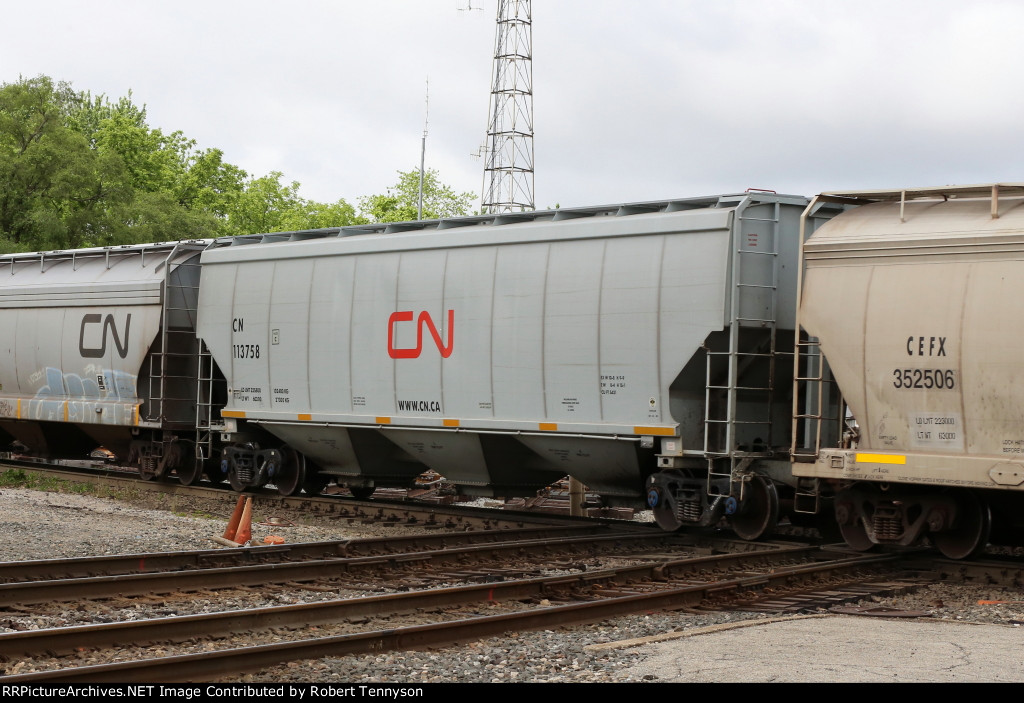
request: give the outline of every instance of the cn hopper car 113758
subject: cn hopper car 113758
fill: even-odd
[[[792,352],[800,220],[807,198],[756,192],[694,199],[341,229],[335,236],[220,247],[203,254],[197,329],[227,380],[223,458],[231,481],[242,488],[272,481],[288,488],[331,476],[358,489],[409,484],[423,472],[433,469],[471,496],[528,496],[569,474],[609,501],[635,501],[646,496],[663,528],[713,524],[726,517],[743,537],[756,538],[775,525],[779,511],[778,486],[789,485],[791,363],[778,363],[779,352]],[[818,221],[837,211],[822,209]]]
[[[823,194],[812,200],[763,191],[676,200],[347,227],[186,242],[0,256],[0,437],[44,456],[83,456],[100,443],[153,478],[228,481],[239,491],[270,484],[283,494],[317,493],[332,479],[365,496],[379,486],[407,487],[424,471],[435,471],[469,495],[522,497],[571,474],[611,504],[647,505],[665,530],[727,523],[744,539],[769,534],[782,514],[794,521],[833,513],[846,540],[857,549],[930,540],[951,557],[974,555],[992,534],[1012,536],[1024,474],[1021,437],[1020,344],[1009,305],[1024,293],[1012,272],[1024,255],[1022,186],[997,186]]]

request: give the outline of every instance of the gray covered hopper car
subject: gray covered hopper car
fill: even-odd
[[[727,516],[743,537],[755,538],[773,526],[789,484],[791,380],[800,215],[808,202],[804,197],[750,193],[617,206],[341,228],[330,236],[299,233],[242,240],[203,253],[198,330],[227,380],[222,468],[238,490],[273,482],[283,493],[317,489],[332,477],[362,493],[379,486],[407,486],[425,470],[437,471],[469,495],[526,496],[568,474],[614,503],[648,502],[662,526],[709,525]],[[835,212],[819,208],[816,218],[827,219]]]
[[[213,448],[208,425],[213,413],[209,389],[198,380],[210,376],[210,357],[204,359],[194,332],[199,280],[199,254],[211,242],[180,242],[0,256],[0,437],[30,453],[51,458],[84,458],[100,444],[122,461],[135,464],[147,478],[177,473],[182,482],[192,483],[201,477]]]
[[[810,379],[800,384],[796,429],[812,440],[796,454],[792,472],[800,479],[797,508],[811,510],[822,497],[834,497],[836,517],[845,540],[859,550],[878,544],[911,545],[927,536],[947,556],[958,559],[979,553],[995,528],[994,541],[1019,544],[1024,504],[1024,335],[1016,329],[1024,295],[1024,184],[1002,184],[909,190],[825,193],[812,206],[841,204],[852,209],[821,227],[805,244],[800,323],[812,338],[803,347],[800,376],[814,378],[816,361],[822,351],[852,411],[845,419],[845,444],[815,439],[828,423],[808,398],[827,397],[830,391]]]

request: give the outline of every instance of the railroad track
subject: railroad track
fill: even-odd
[[[341,558],[370,557],[521,540],[550,540],[568,537],[622,535],[603,525],[565,525],[491,530],[436,532],[402,536],[334,540],[276,545],[167,552],[110,555],[0,563],[0,585],[22,582],[155,573]],[[696,546],[700,541],[693,539],[689,541]]]
[[[621,530],[593,524],[343,540],[245,548],[87,557],[69,559],[0,563],[0,607],[161,595],[178,592],[218,592],[276,584],[319,584],[323,590],[373,589],[386,582],[389,589],[414,588],[430,583],[520,578],[552,569],[586,570],[594,567],[595,559],[655,561],[711,553],[776,552],[787,549],[783,543],[750,543],[722,537],[691,535],[669,535],[657,530]]]
[[[407,581],[448,581],[469,578],[505,579],[550,567],[554,559],[576,564],[585,557],[641,558],[652,552],[694,550],[692,540],[668,538],[656,532],[644,535],[618,532],[561,536],[555,530],[541,531],[541,535],[494,541],[503,534],[486,534],[475,540],[464,535],[459,544],[444,546],[445,539],[421,539],[417,545],[426,549],[361,556],[324,556],[316,559],[316,544],[281,552],[263,547],[249,548],[255,562],[216,567],[220,552],[202,553],[195,568],[149,571],[144,556],[137,557],[135,571],[112,575],[11,582],[0,584],[0,606],[20,605],[163,594],[179,591],[205,591],[278,584],[319,582],[325,584],[363,583],[374,578],[391,582],[391,588],[408,587]],[[118,559],[111,567],[131,568],[132,558]],[[28,564],[28,572],[45,573],[49,566],[38,567]],[[167,559],[187,561],[188,552]],[[343,552],[348,545],[336,544],[337,551]],[[386,544],[385,540],[372,540],[375,545]]]
[[[487,530],[473,531],[459,521],[452,528],[420,523],[422,535],[314,543],[0,564],[0,624],[40,613],[39,629],[0,634],[3,682],[62,681],[212,681],[308,658],[435,647],[521,630],[546,629],[659,610],[684,609],[795,613],[831,609],[877,594],[892,595],[938,580],[1022,585],[1022,566],[1013,560],[977,562],[947,561],[920,554],[866,555],[785,541],[753,543],[730,539],[719,532],[671,535],[618,521],[570,521],[548,515],[532,517],[559,525],[486,521]],[[289,605],[243,604],[218,599],[232,593],[266,594]],[[194,601],[220,603],[210,614],[181,607]],[[59,623],[53,613],[73,613],[70,625]],[[143,605],[165,604],[166,618]],[[164,579],[156,589],[146,578]],[[37,603],[70,603],[48,608]],[[244,590],[235,587],[251,578]]]
[[[612,525],[645,527],[628,519],[613,517],[572,517],[547,510],[541,511],[484,508],[457,503],[446,504],[407,498],[394,491],[381,490],[373,499],[360,499],[347,495],[302,495],[286,497],[269,488],[247,492],[243,495],[254,497],[254,506],[353,523],[372,523],[420,527],[427,529],[496,529],[534,525],[563,524],[567,521],[586,524],[589,520]],[[190,486],[182,485],[175,480],[149,481],[141,479],[136,472],[103,465],[90,465],[86,462],[73,462],[60,465],[35,461],[4,459],[0,461],[0,470],[19,469],[44,477],[108,487],[113,490],[135,490],[183,497],[222,500],[227,497],[233,501],[239,494],[224,485],[207,483]]]
[[[514,631],[580,624],[626,614],[663,609],[744,607],[763,599],[810,592],[831,593],[845,587],[853,600],[867,593],[913,587],[913,581],[897,578],[899,556],[829,552],[813,546],[761,545],[759,550],[707,555],[707,548],[696,549],[703,554],[673,555],[664,543],[613,567],[566,572],[563,562],[547,563],[548,567],[563,566],[559,574],[514,579],[500,574],[488,582],[307,603],[58,628],[0,634],[0,656],[6,660],[6,682],[59,681],[174,681],[207,680],[305,658],[443,645]],[[462,576],[463,581],[481,575],[478,561],[444,577]],[[153,659],[154,647],[175,653]],[[263,643],[247,644],[258,633]],[[21,674],[27,668],[44,670]],[[83,661],[105,663],[81,665]]]

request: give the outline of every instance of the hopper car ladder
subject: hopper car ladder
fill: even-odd
[[[177,429],[193,434],[195,460],[200,461],[209,457],[213,439],[209,430],[212,423],[212,359],[208,350],[197,339],[195,331],[198,302],[198,283],[192,284],[187,281],[198,281],[199,263],[196,257],[174,264],[174,259],[181,253],[206,248],[196,243],[181,243],[168,255],[165,264],[160,340],[158,345],[150,355],[149,378],[149,407],[144,420],[158,424],[165,431],[154,437],[153,443],[159,448],[153,455],[142,459],[148,470],[157,472],[167,455],[170,436]],[[181,275],[186,268],[195,275]],[[204,387],[204,376],[210,380]]]
[[[217,373],[216,368],[212,355],[204,341],[200,339],[198,351],[198,364],[195,424],[196,430],[196,460],[204,463],[213,457],[213,433],[222,427],[214,424],[214,399],[216,395],[215,389],[218,384],[225,385],[223,378]]]
[[[808,228],[816,228],[821,222],[827,209],[835,207],[816,198],[807,208],[801,218],[797,294],[797,315],[795,329],[791,441],[791,461],[795,463],[815,463],[823,443],[835,447],[842,438],[845,442],[844,427],[846,406],[820,346],[819,338],[808,335],[801,326],[800,311],[804,271],[804,243],[809,235]],[[795,513],[817,514],[821,507],[820,479],[811,477],[796,477],[793,509]],[[847,206],[837,202],[833,216]]]
[[[776,358],[779,261],[779,232],[782,206],[775,202],[772,218],[746,216],[744,206],[737,210],[738,225],[732,244],[731,270],[732,290],[729,319],[728,348],[723,351],[707,350],[704,451],[708,464],[707,495],[730,495],[736,482],[740,483],[740,500],[753,473],[748,469],[755,458],[770,456],[772,452],[774,385]],[[756,341],[742,338],[743,329],[759,330]],[[739,405],[740,394],[746,399],[747,413],[741,413]],[[761,439],[757,445],[750,441],[751,431]],[[747,445],[741,446],[740,430]],[[722,377],[723,361],[725,366],[724,383]]]
[[[823,355],[817,337],[809,337],[801,330],[797,339],[794,375],[794,404],[792,434],[794,438],[791,461],[807,463],[816,461],[821,448],[826,442],[828,446],[837,446],[843,434],[845,407],[840,392]],[[797,513],[817,513],[820,508],[820,487],[818,478],[798,477],[795,489],[793,510]]]

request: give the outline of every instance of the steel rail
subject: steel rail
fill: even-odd
[[[134,573],[108,576],[20,582],[0,584],[0,606],[158,594],[174,592],[311,581],[348,576],[373,569],[386,570],[429,565],[433,568],[484,560],[497,561],[528,555],[613,553],[621,556],[626,549],[648,548],[651,543],[668,548],[673,545],[672,537],[659,532],[647,534],[621,534],[532,539],[463,546],[452,548],[359,557],[341,557],[291,562],[280,562],[219,568],[205,568],[149,573]],[[691,546],[683,542],[676,545],[687,549]]]
[[[627,529],[647,530],[647,525],[614,518],[588,518],[469,506],[459,504],[447,505],[428,503],[417,503],[415,499],[392,500],[380,498],[361,500],[346,496],[282,496],[275,491],[263,489],[239,494],[229,489],[209,486],[186,486],[175,482],[149,481],[117,471],[92,467],[71,467],[59,468],[33,462],[1,460],[0,470],[6,465],[53,477],[116,487],[131,487],[152,492],[217,499],[229,497],[233,500],[240,495],[252,496],[256,507],[285,509],[338,519],[419,526],[426,528],[473,528],[492,529],[502,526],[525,527],[529,525],[556,525],[590,523],[608,524]],[[225,505],[225,511],[230,514],[232,506]]]
[[[893,564],[900,558],[895,555],[846,556],[834,561],[790,567],[776,567],[755,575],[668,588],[654,592],[622,595],[581,603],[541,607],[527,611],[367,632],[143,660],[14,675],[0,678],[6,684],[54,681],[69,683],[102,682],[151,682],[202,681],[248,671],[255,671],[289,661],[345,655],[441,646],[516,631],[540,629],[596,622],[612,617],[661,609],[675,609],[698,605],[710,598],[738,597],[753,591],[775,588],[791,589],[829,573],[833,579],[865,580],[864,570]],[[659,576],[666,579],[673,570],[673,564],[661,564]],[[514,584],[495,584],[493,588],[514,587]]]
[[[129,643],[144,644],[162,641],[181,641],[201,636],[210,637],[225,636],[236,632],[291,628],[298,622],[305,626],[329,624],[353,618],[404,613],[422,609],[543,597],[616,583],[663,582],[693,576],[695,571],[705,573],[709,567],[742,568],[769,568],[786,561],[814,558],[821,551],[814,547],[797,547],[770,552],[723,555],[672,560],[667,562],[624,566],[579,574],[539,577],[374,596],[367,596],[310,603],[132,621],[44,629],[0,634],[0,657],[17,657],[40,652],[59,654]]]
[[[0,563],[0,583],[162,572],[178,570],[235,566],[315,559],[393,554],[405,551],[435,549],[452,546],[503,542],[516,539],[554,539],[574,535],[609,533],[614,529],[601,525],[572,525],[563,527],[537,527],[433,533],[419,535],[360,538],[275,545],[172,552],[160,552],[38,560]]]

